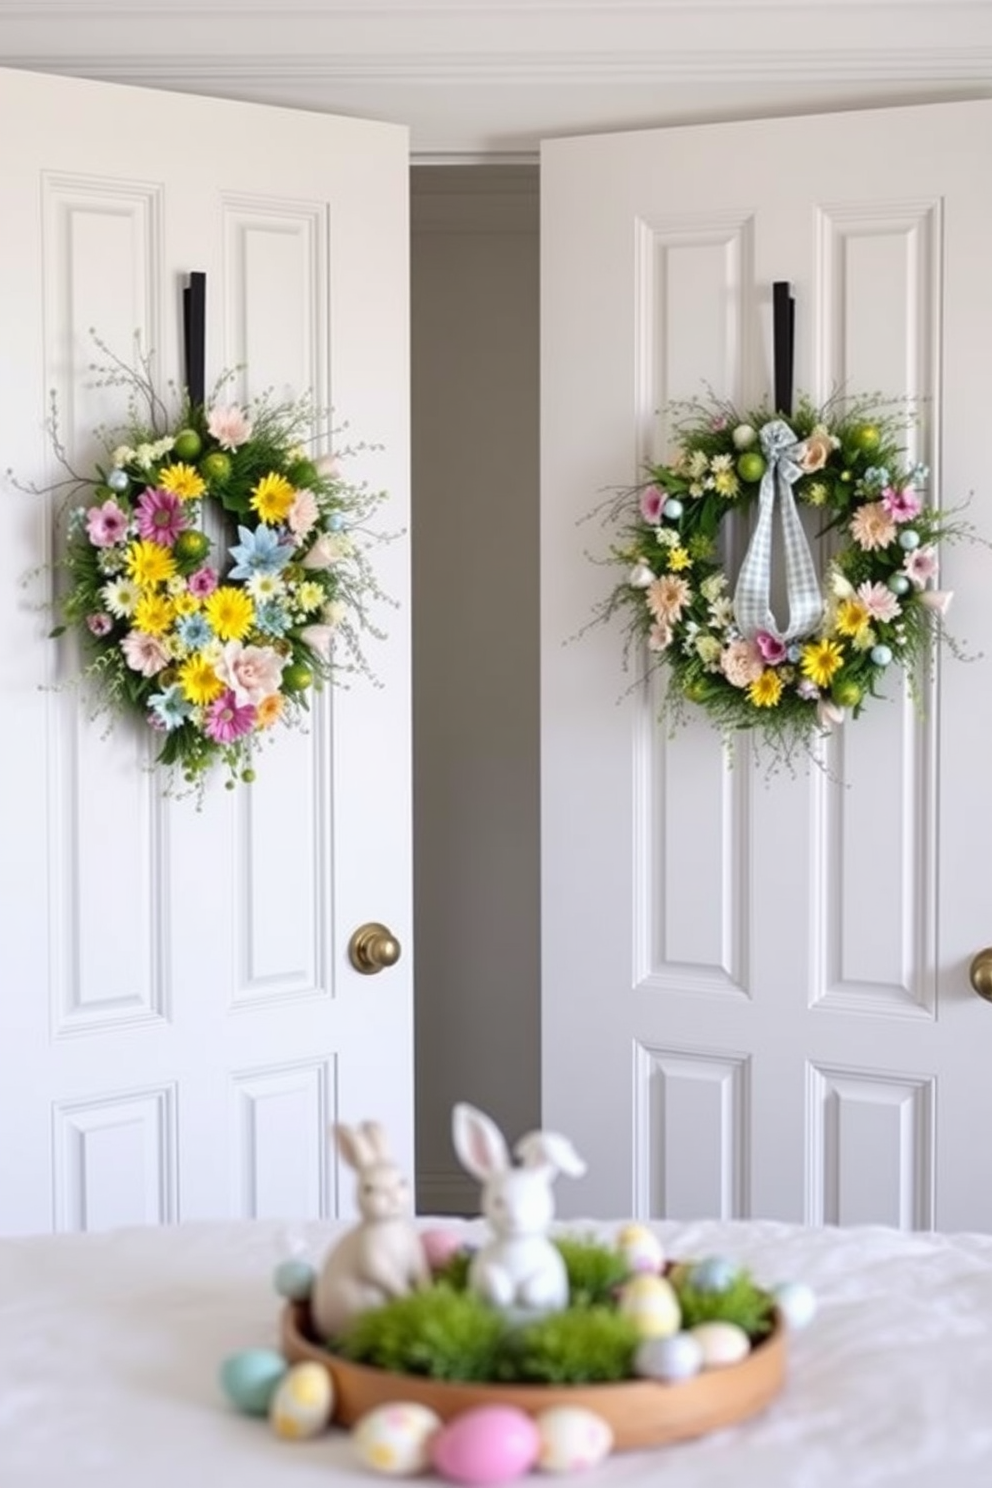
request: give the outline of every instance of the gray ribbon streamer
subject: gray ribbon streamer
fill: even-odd
[[[767,466],[760,485],[758,521],[739,573],[733,604],[736,622],[743,636],[752,641],[760,630],[783,642],[799,639],[815,630],[824,610],[814,562],[798,515],[792,487],[803,472],[798,462],[805,447],[784,420],[776,419],[762,426],[759,438]],[[770,605],[772,538],[776,503],[781,511],[788,608],[788,629],[780,633]]]

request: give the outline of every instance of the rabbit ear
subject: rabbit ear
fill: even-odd
[[[383,1161],[388,1158],[389,1152],[387,1135],[382,1124],[376,1121],[363,1121],[360,1125],[358,1130],[361,1137],[365,1142],[373,1160]]]
[[[361,1127],[353,1129],[342,1123],[335,1123],[331,1129],[340,1155],[351,1168],[358,1170],[371,1164],[375,1159],[375,1153]]]
[[[493,1121],[482,1112],[467,1103],[457,1103],[453,1109],[452,1132],[455,1149],[461,1163],[478,1181],[484,1182],[496,1174],[506,1171],[510,1166],[510,1157],[504,1138]]]
[[[559,1134],[551,1132],[533,1131],[521,1138],[515,1146],[515,1153],[525,1167],[529,1169],[547,1167],[552,1170],[551,1177],[560,1172],[572,1177],[581,1177],[586,1171],[586,1165],[567,1138]]]

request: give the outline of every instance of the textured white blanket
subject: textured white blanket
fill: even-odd
[[[333,1236],[333,1226],[262,1223],[126,1231],[104,1235],[0,1241],[0,1488],[312,1488],[368,1488],[374,1480],[353,1462],[345,1434],[335,1431],[309,1444],[276,1441],[265,1423],[236,1416],[221,1399],[215,1379],[220,1358],[243,1347],[275,1345],[279,1307],[270,1279],[274,1265],[300,1244],[317,1261]],[[903,1234],[879,1228],[809,1230],[769,1223],[662,1225],[656,1226],[671,1256],[723,1254],[748,1264],[763,1284],[801,1278],[816,1288],[821,1310],[809,1330],[792,1338],[786,1390],[762,1417],[695,1443],[614,1457],[600,1470],[573,1481],[599,1488],[992,1488],[992,1237]]]

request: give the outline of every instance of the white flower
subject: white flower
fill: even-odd
[[[246,582],[245,587],[248,593],[257,601],[263,602],[281,597],[285,593],[286,583],[278,573],[254,573]]]
[[[832,594],[839,599],[850,598],[854,592],[853,586],[838,568],[831,566],[829,577],[829,586]]]
[[[929,609],[941,616],[945,615],[953,598],[953,591],[942,591],[933,589],[923,591],[920,595],[920,601]]]
[[[151,446],[153,453],[155,459],[159,459],[173,449],[175,442],[173,436],[169,435],[162,437]]]
[[[332,627],[340,625],[347,613],[347,607],[344,601],[335,598],[326,604],[322,612],[322,619],[324,623]]]
[[[707,668],[713,670],[718,669],[722,649],[721,642],[714,636],[704,633],[695,639],[695,649],[699,658]]]
[[[707,577],[700,585],[700,591],[704,599],[711,602],[719,598],[726,588],[728,582],[726,574],[721,571]]]
[[[639,560],[631,570],[628,579],[629,586],[638,589],[645,589],[654,581],[655,575],[645,562]]]
[[[817,716],[820,727],[829,732],[833,725],[842,723],[845,716],[845,710],[828,698],[821,698],[817,705]]]
[[[152,443],[146,442],[138,445],[135,451],[135,461],[144,469],[149,469],[156,459],[155,449]]]
[[[659,545],[671,548],[679,545],[679,536],[675,529],[670,527],[662,527],[657,530],[657,541]]]
[[[111,458],[111,462],[114,467],[122,467],[129,463],[135,459],[135,451],[130,446],[122,445],[116,448],[112,453]]]
[[[315,463],[318,474],[326,480],[333,480],[339,478],[340,470],[338,458],[334,454],[326,453],[318,457]]]
[[[166,587],[169,595],[175,597],[183,596],[187,591],[187,584],[185,579],[181,575],[177,575],[168,581]]]
[[[715,473],[731,470],[733,462],[731,454],[723,453],[713,457],[710,462],[710,470]]]
[[[118,618],[126,618],[132,615],[140,596],[138,586],[128,579],[116,579],[101,588],[100,594],[107,611]]]
[[[733,602],[728,596],[720,596],[709,604],[709,615],[714,628],[723,629],[729,627],[734,619]]]
[[[753,427],[743,422],[732,430],[732,440],[735,448],[742,451],[752,447],[757,437],[756,432]]]
[[[329,657],[336,627],[320,624],[312,624],[303,628],[300,633],[302,640],[324,659]]]
[[[688,459],[687,464],[688,473],[693,480],[699,480],[705,475],[709,464],[707,455],[701,449],[692,452]]]
[[[302,568],[315,570],[329,567],[339,560],[348,556],[354,551],[353,540],[345,533],[322,533],[317,539],[301,561]]]

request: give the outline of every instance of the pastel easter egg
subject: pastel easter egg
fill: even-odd
[[[471,1487],[508,1482],[527,1473],[537,1460],[540,1448],[540,1435],[536,1423],[524,1412],[511,1406],[478,1406],[465,1412],[444,1426],[434,1437],[431,1444],[431,1464],[443,1478]]]
[[[130,482],[127,473],[122,469],[118,468],[114,468],[107,474],[106,483],[109,488],[116,493],[123,493],[128,489]]]
[[[899,544],[904,550],[909,551],[915,550],[920,545],[921,539],[919,533],[912,529],[905,529],[900,533],[898,538]]]
[[[910,590],[910,580],[904,574],[893,574],[887,581],[887,586],[891,592],[897,595],[904,595]]]
[[[309,1262],[301,1258],[291,1257],[281,1262],[276,1268],[273,1275],[273,1285],[279,1295],[291,1301],[300,1301],[309,1300],[315,1280],[315,1269]]]
[[[432,1271],[441,1270],[462,1249],[463,1237],[458,1231],[452,1228],[434,1228],[421,1231],[421,1242],[427,1263]]]
[[[872,648],[870,655],[873,664],[880,667],[887,667],[892,661],[893,657],[893,653],[890,647],[884,644],[878,644]]]
[[[703,1368],[703,1346],[690,1332],[681,1331],[665,1338],[648,1339],[640,1344],[634,1357],[634,1371],[638,1376],[666,1382],[674,1382],[690,1378]]]
[[[621,1228],[616,1238],[617,1249],[627,1263],[628,1269],[633,1272],[659,1273],[664,1262],[664,1252],[660,1241],[654,1232],[645,1226],[636,1224],[630,1224]]]
[[[623,1285],[619,1299],[619,1311],[632,1321],[641,1338],[663,1337],[677,1332],[681,1322],[681,1309],[675,1292],[669,1281],[659,1276],[639,1274]]]
[[[582,1407],[568,1405],[553,1407],[540,1413],[536,1419],[540,1440],[537,1466],[546,1472],[566,1473],[595,1467],[608,1456],[613,1446],[613,1433],[608,1423],[595,1413]]]
[[[426,1471],[430,1464],[431,1441],[441,1427],[441,1421],[434,1411],[417,1403],[399,1402],[378,1407],[367,1413],[355,1424],[351,1436],[352,1448],[362,1465],[371,1470],[387,1476],[412,1476]]]
[[[289,1368],[283,1356],[273,1350],[259,1349],[247,1349],[223,1359],[219,1373],[220,1385],[226,1397],[235,1408],[244,1414],[256,1416],[266,1415],[276,1389]]]
[[[305,1362],[292,1366],[277,1387],[270,1403],[269,1420],[276,1435],[286,1440],[304,1440],[317,1435],[326,1429],[333,1413],[334,1391],[330,1372],[317,1362]]]
[[[728,1290],[737,1278],[738,1270],[734,1264],[722,1257],[712,1256],[703,1259],[694,1265],[689,1275],[689,1285],[698,1291],[709,1293],[721,1293]]]
[[[726,1367],[738,1363],[750,1353],[750,1340],[744,1330],[737,1325],[729,1322],[713,1321],[698,1324],[690,1331],[702,1349],[703,1369]]]
[[[756,442],[757,434],[753,427],[745,423],[736,426],[732,432],[732,442],[737,450],[742,451],[749,449]]]
[[[683,504],[677,497],[669,497],[665,502],[662,513],[665,518],[672,521],[678,520],[683,514],[684,509]]]
[[[781,1284],[774,1289],[773,1295],[777,1306],[789,1327],[795,1330],[799,1330],[807,1326],[813,1319],[817,1310],[817,1299],[812,1289],[804,1283],[794,1281]]]

